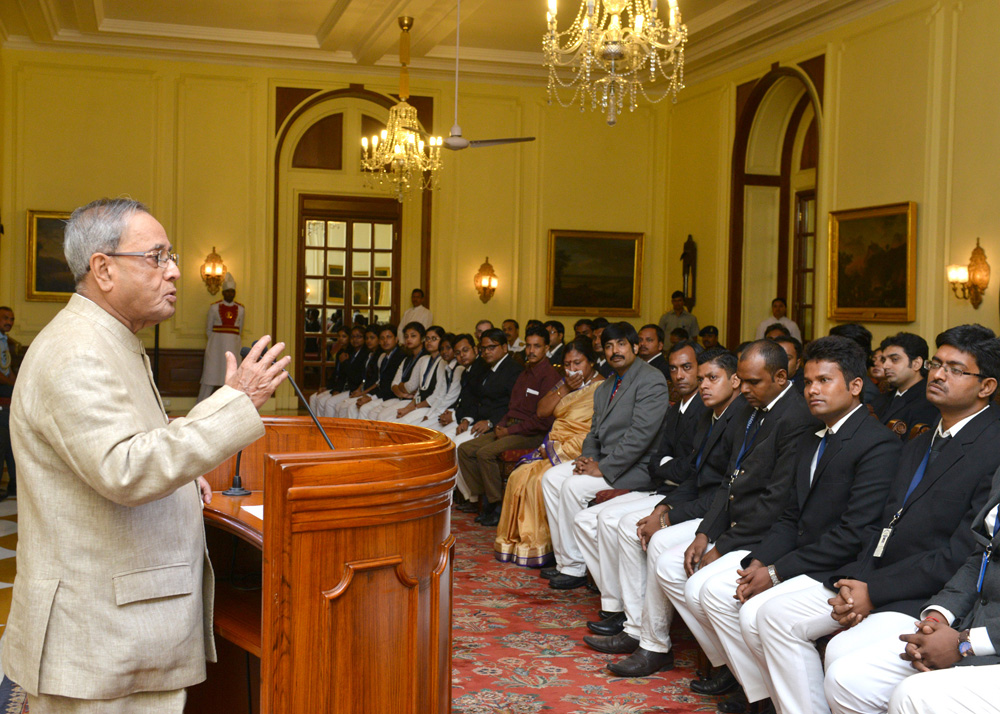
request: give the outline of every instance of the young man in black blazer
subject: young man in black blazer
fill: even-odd
[[[779,712],[828,712],[848,701],[857,701],[871,690],[868,677],[879,674],[873,663],[902,652],[897,636],[918,618],[923,604],[957,571],[976,545],[970,526],[987,501],[992,477],[1000,462],[1000,423],[988,407],[1000,375],[1000,345],[990,330],[978,325],[963,325],[938,334],[936,352],[929,364],[927,396],[942,415],[935,427],[904,446],[882,515],[857,558],[824,582],[770,599],[758,610],[757,621],[771,697]],[[813,641],[848,627],[831,640],[826,651],[825,670]]]
[[[762,653],[757,632],[757,612],[768,599],[824,581],[856,558],[868,531],[881,515],[902,446],[900,440],[882,426],[861,402],[867,367],[865,355],[857,344],[845,337],[829,336],[812,341],[804,352],[804,395],[811,413],[825,424],[824,429],[801,436],[797,450],[792,498],[780,519],[742,561],[740,570],[716,574],[704,584],[700,596],[712,628],[721,641],[730,670],[740,682],[749,703],[767,698],[767,669],[762,666]]]
[[[927,383],[922,371],[929,352],[926,341],[918,335],[902,332],[884,339],[879,347],[883,352],[885,380],[891,388],[875,404],[876,415],[882,423],[890,427],[904,441],[908,441],[911,430],[917,426],[930,426],[937,417],[935,406],[929,402],[926,395]]]

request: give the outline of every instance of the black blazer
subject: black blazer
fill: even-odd
[[[703,517],[708,510],[725,475],[734,439],[738,436],[742,438],[744,426],[736,416],[745,412],[746,399],[738,394],[712,427],[713,411],[707,408],[701,413],[693,440],[692,450],[687,457],[673,459],[662,468],[669,470],[664,482],[657,492],[665,496],[660,504],[672,506],[669,515],[671,525]],[[697,459],[700,451],[702,455],[701,466],[697,467]],[[676,487],[665,485],[668,483],[678,483]]]
[[[613,368],[608,364],[606,360],[599,360],[596,364],[596,368],[599,373],[606,378],[611,377],[614,373]]]
[[[792,386],[763,417],[755,439],[745,455],[736,478],[732,480],[747,424],[753,409],[749,404],[738,418],[742,432],[734,439],[726,479],[716,493],[712,505],[698,529],[698,533],[705,533],[722,555],[738,549],[751,549],[760,541],[786,508],[791,491],[799,439],[802,434],[822,428],[822,423],[811,415],[801,394]]]
[[[882,426],[862,404],[834,434],[829,435],[811,485],[810,480],[811,464],[821,440],[814,432],[801,436],[796,456],[795,480],[791,502],[764,539],[742,562],[745,568],[754,558],[767,565],[774,565],[778,576],[784,580],[806,573],[821,582],[855,558],[868,539],[883,510],[902,447],[900,440]]]
[[[360,386],[364,380],[366,363],[369,353],[366,347],[362,346],[352,354],[346,362],[341,363],[338,372],[338,382],[336,390],[331,389],[331,392],[343,391],[352,391]]]
[[[670,383],[670,371],[669,364],[665,356],[660,352],[653,356],[647,363],[661,371],[669,385]]]
[[[699,394],[695,393],[685,412],[681,414],[678,403],[669,407],[663,420],[657,450],[651,455],[648,465],[648,470],[653,484],[656,488],[670,480],[675,484],[680,483],[670,478],[672,469],[668,468],[673,461],[690,455],[694,441],[700,418],[707,410],[703,403]],[[659,461],[668,456],[672,457],[672,461],[661,466]]]
[[[895,398],[896,390],[889,391],[884,394],[875,406],[876,414],[882,424],[889,425],[892,421],[892,428],[905,442],[908,438],[909,432],[915,426],[920,425],[935,426],[940,414],[936,408],[926,400],[926,379],[922,379],[899,398]]]
[[[858,559],[827,581],[829,588],[840,576],[867,582],[870,599],[877,611],[896,611],[916,617],[926,599],[938,591],[963,564],[976,545],[971,528],[975,515],[981,511],[989,496],[992,476],[1000,463],[1000,424],[990,409],[985,409],[968,423],[944,447],[935,461],[928,466],[922,479],[904,506],[903,500],[912,478],[929,447],[935,431],[925,432],[904,446],[885,507],[876,530]],[[901,507],[902,512],[880,558],[873,557],[881,532]]]
[[[565,351],[565,344],[560,344],[549,358],[550,363],[554,366],[558,367],[562,365]]]
[[[375,395],[384,400],[393,399],[397,398],[391,389],[392,384],[399,367],[407,355],[403,349],[397,346],[392,352],[388,353],[382,363],[378,368],[378,387],[374,391]]]
[[[1000,470],[993,476],[993,490],[985,506],[973,519],[972,532],[977,544],[976,548],[956,574],[949,580],[941,591],[922,607],[921,611],[935,605],[945,608],[957,617],[952,627],[960,631],[977,627],[985,627],[996,651],[1000,653],[1000,568],[996,561],[1000,554],[1000,535],[994,537],[992,531],[986,531],[984,520],[987,514],[996,508],[1000,500]],[[1000,654],[971,656],[962,660],[960,664],[975,665],[985,665],[1000,664]],[[984,576],[982,592],[978,593],[978,580],[985,548],[992,545],[992,554]]]
[[[524,368],[508,354],[497,367],[495,371],[484,363],[484,369],[476,370],[468,380],[468,399],[462,398],[460,406],[456,410],[456,420],[471,419],[473,423],[482,420],[488,420],[494,424],[499,423],[508,410],[511,393],[515,382]]]

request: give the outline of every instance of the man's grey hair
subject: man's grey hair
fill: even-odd
[[[102,198],[75,209],[66,225],[64,243],[64,253],[77,285],[81,282],[89,270],[89,262],[92,255],[96,253],[107,254],[117,252],[121,237],[136,212],[151,213],[145,204],[130,198]]]

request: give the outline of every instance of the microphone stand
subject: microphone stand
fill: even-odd
[[[231,487],[223,492],[223,495],[230,496],[244,496],[248,495],[252,492],[244,488],[243,489],[240,470],[242,451],[241,449],[237,454],[236,459],[236,464]]]

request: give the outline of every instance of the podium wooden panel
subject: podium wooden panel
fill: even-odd
[[[221,703],[235,698],[231,711],[247,712],[246,681],[256,687],[256,668],[222,660],[244,650],[259,658],[260,711],[266,714],[373,713],[419,714],[451,711],[451,593],[454,538],[450,534],[450,506],[456,468],[452,441],[437,432],[409,425],[329,419],[321,420],[337,450],[331,452],[309,418],[265,418],[266,436],[243,451],[240,474],[251,496],[229,498],[220,493],[231,485],[235,456],[206,475],[216,495],[205,511],[208,541],[217,578],[215,622],[221,664],[211,666],[208,682],[190,691],[188,711],[221,711]],[[245,581],[260,567],[261,589],[246,589]],[[264,504],[263,522],[244,510],[242,506]]]

